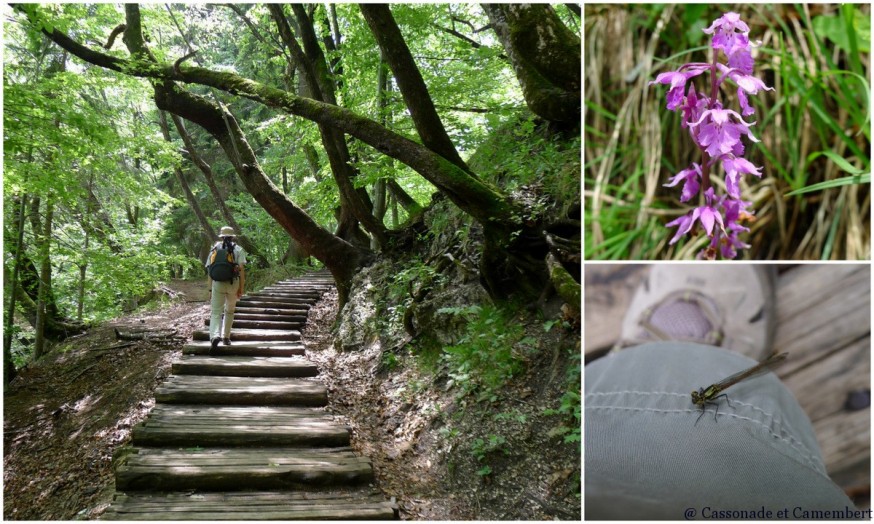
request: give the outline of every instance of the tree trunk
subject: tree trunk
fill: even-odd
[[[84,235],[83,259],[79,265],[80,275],[77,302],[77,322],[82,322],[84,311],[84,304],[85,286],[89,256],[88,250],[91,236],[90,231],[92,211],[90,201],[86,206],[85,214],[81,216],[81,223],[83,227]],[[88,192],[92,191],[94,175],[92,171],[89,176],[88,187]]]
[[[384,4],[360,4],[360,9],[379,45],[383,56],[391,68],[400,90],[418,133],[424,145],[468,173],[469,169],[461,158],[448,135],[436,110],[421,74],[392,15],[388,5]]]
[[[371,234],[380,246],[385,245],[385,227],[373,217],[370,203],[366,199],[366,192],[362,195],[353,185],[352,180],[357,174],[355,169],[349,164],[349,153],[343,134],[324,124],[319,124],[319,130],[335,181],[340,191],[342,205],[345,209],[341,214],[340,237],[352,242],[354,237],[347,236],[342,232],[357,229],[357,224],[348,223],[352,216]],[[296,63],[302,66],[302,75],[311,87],[313,98],[336,106],[335,90],[324,54],[319,46],[311,21],[300,4],[292,4],[297,19],[299,31],[304,45],[303,49],[297,44],[281,6],[277,4],[268,4],[268,8],[277,25],[280,35],[290,52]]]
[[[200,223],[203,232],[207,240],[213,240],[217,238],[217,234],[209,223],[206,217],[201,209],[182,172],[178,167],[174,167],[174,174],[182,189],[186,200]],[[159,111],[159,121],[163,136],[167,142],[172,144],[168,123],[164,111]]]
[[[79,266],[79,280],[77,300],[77,314],[76,319],[78,322],[82,322],[84,314],[84,299],[86,283],[87,271],[88,264],[84,260]],[[84,249],[86,254],[89,246],[89,235],[86,231],[84,242]]]
[[[88,216],[89,220],[82,220],[81,223],[84,229],[106,246],[115,254],[120,254],[123,250],[122,246],[113,238],[115,229],[109,216],[94,192],[92,187],[89,186],[86,190],[88,195],[85,207],[85,212]],[[135,226],[137,221],[138,207],[133,212],[128,204],[126,205],[128,219],[131,224]],[[97,219],[97,225],[91,219],[92,217]]]
[[[38,288],[38,294],[35,329],[36,335],[34,346],[34,358],[38,359],[46,353],[46,325],[47,307],[51,278],[51,270],[50,249],[53,217],[54,213],[54,203],[52,197],[47,197],[45,216],[40,241],[40,249],[41,261],[40,280]]]
[[[394,179],[386,179],[387,188],[394,199],[395,204],[400,204],[408,214],[410,216],[414,216],[422,212],[423,210],[422,206],[417,203]],[[395,207],[395,214],[397,213],[397,209]],[[395,215],[395,221],[397,221],[397,217]]]
[[[377,117],[381,125],[386,126],[388,118],[387,111],[388,85],[389,87],[387,71],[388,67],[384,59],[384,55],[381,51],[378,67],[377,76],[376,96],[377,106]],[[375,217],[381,224],[385,223],[384,219],[386,212],[386,182],[384,178],[380,178],[374,184],[373,193],[374,205],[374,209],[373,213]],[[378,247],[372,244],[371,248],[375,249]]]
[[[39,287],[41,281],[39,268],[29,256],[25,249],[20,253],[21,259],[21,266],[18,279],[21,287],[29,297],[34,304],[38,301]],[[48,297],[47,311],[49,317],[56,318],[60,315],[56,305],[53,291],[50,287],[47,291]],[[39,245],[39,237],[42,227],[40,226],[33,234],[38,247]],[[31,202],[31,207],[35,206],[35,202]]]
[[[579,125],[581,110],[581,56],[580,39],[563,24],[551,6],[547,4],[485,4],[484,8],[510,60],[521,86],[527,104],[532,112],[551,122],[558,122],[570,126]]]
[[[45,335],[47,340],[56,341],[61,341],[68,337],[84,332],[88,324],[78,322],[67,318],[58,318],[47,314],[45,318]],[[32,327],[37,326],[37,301],[28,295],[21,286],[21,281],[16,292],[16,302],[20,306],[24,317]]]
[[[22,196],[18,198],[13,198],[13,202],[17,201],[19,207],[15,226],[17,230],[17,237],[15,247],[16,251],[14,268],[12,274],[11,281],[8,286],[9,301],[4,329],[3,349],[4,381],[5,387],[16,377],[16,370],[12,357],[12,336],[16,304],[16,288],[18,287],[19,273],[21,266],[23,247],[23,241],[26,207],[26,197]]]

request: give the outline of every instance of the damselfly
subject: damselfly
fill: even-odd
[[[699,388],[699,390],[691,393],[692,402],[696,405],[700,406],[702,411],[695,423],[696,424],[704,414],[706,405],[716,405],[716,410],[714,416],[715,420],[718,413],[718,403],[714,402],[719,398],[724,397],[727,403],[731,406],[726,394],[722,392],[726,389],[741,381],[769,371],[784,361],[789,353],[783,353],[779,354],[775,354],[763,361],[747,369],[734,374],[720,381],[705,388]]]

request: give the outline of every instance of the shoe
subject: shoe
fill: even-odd
[[[221,339],[218,337],[214,337],[211,342],[210,352],[210,356],[217,347]]]
[[[225,337],[224,339],[223,337],[223,344],[226,346],[230,346],[231,344],[230,338],[229,337]]]
[[[621,338],[614,350],[651,341],[668,340],[692,342],[731,349],[756,359],[760,359],[770,353],[776,322],[774,288],[775,266],[756,264],[695,264],[677,265],[659,264],[651,267],[649,275],[643,280],[633,296],[623,322]]]

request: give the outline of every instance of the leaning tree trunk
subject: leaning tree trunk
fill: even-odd
[[[581,112],[581,56],[580,39],[563,24],[551,6],[547,4],[485,4],[484,8],[513,66],[527,104],[531,111],[549,121],[572,125],[579,125]]]

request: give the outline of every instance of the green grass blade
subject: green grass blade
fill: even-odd
[[[869,173],[864,174],[849,176],[814,184],[788,193],[784,196],[790,196],[817,191],[853,184],[870,184],[871,180],[871,175]]]

